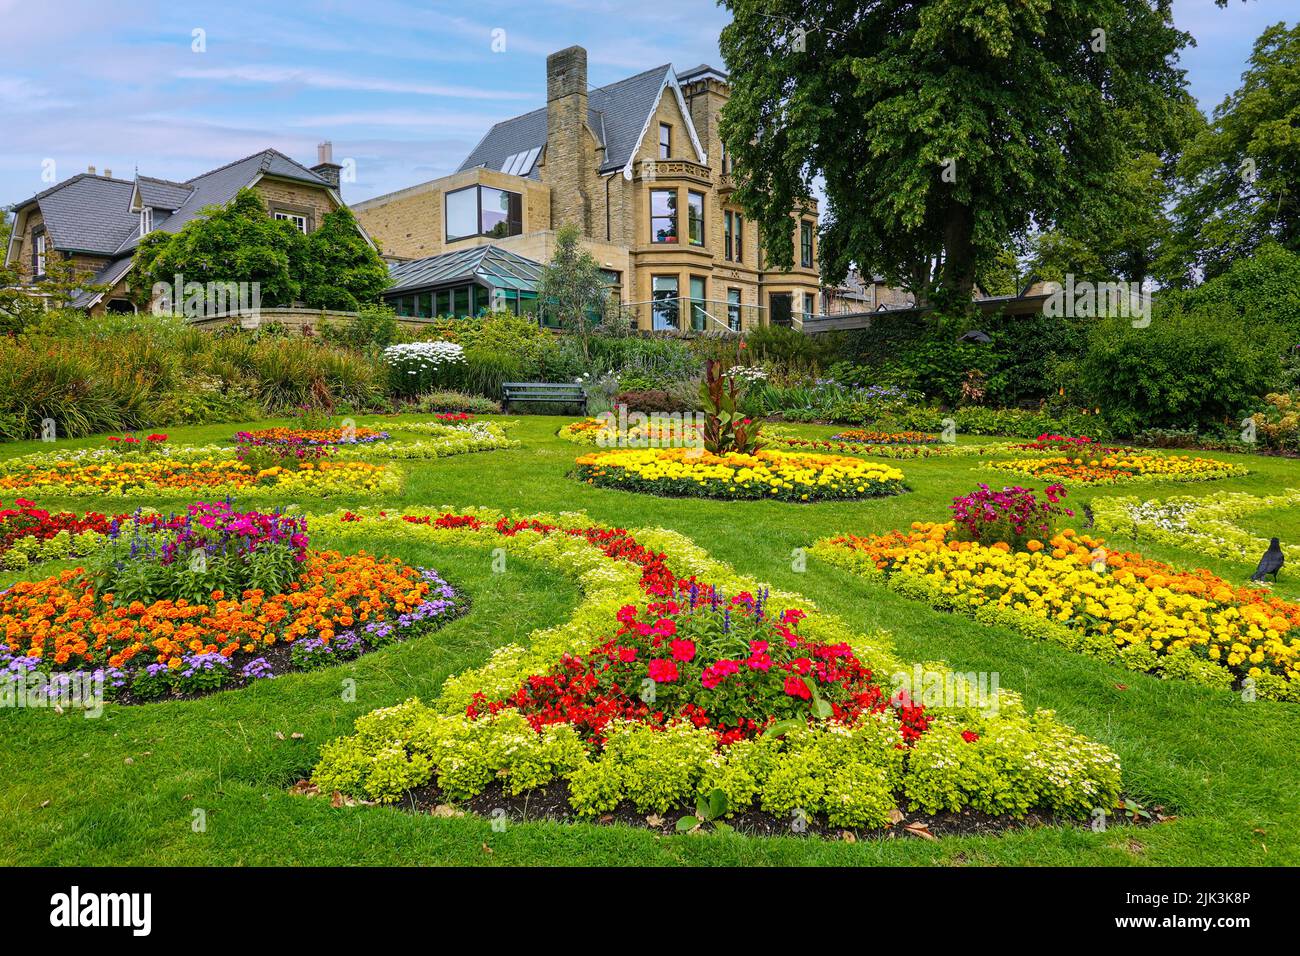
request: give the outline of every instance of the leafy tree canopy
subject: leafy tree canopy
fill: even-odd
[[[135,254],[135,287],[142,302],[147,301],[155,283],[172,283],[179,273],[185,283],[236,282],[260,283],[261,302],[266,305],[284,305],[300,298],[306,238],[290,222],[271,219],[260,196],[251,189],[242,189],[229,204],[201,209],[201,216],[187,223],[177,234],[154,231],[142,239]]]
[[[1300,24],[1289,28],[1283,22],[1267,28],[1256,41],[1240,87],[1215,109],[1213,121],[1187,146],[1178,168],[1185,185],[1177,207],[1178,232],[1176,243],[1184,276],[1191,281],[1199,272],[1208,277],[1220,274],[1239,258],[1250,255],[1264,240],[1273,239],[1289,250],[1300,251]]]
[[[354,215],[345,208],[324,215],[317,230],[305,237],[292,223],[271,219],[259,194],[245,188],[225,207],[209,207],[175,234],[154,231],[142,240],[135,255],[136,283],[142,301],[147,300],[155,283],[172,283],[179,273],[185,283],[260,282],[261,303],[272,306],[301,301],[314,308],[355,311],[363,305],[377,302],[389,282],[387,269],[375,249],[360,234]]]
[[[576,226],[565,225],[556,232],[555,249],[550,262],[544,267],[539,285],[539,295],[545,309],[559,319],[561,325],[579,337],[586,356],[591,325],[589,317],[592,313],[602,314],[609,299],[609,290],[597,261],[581,244],[581,235]]]
[[[964,307],[977,274],[1010,243],[1066,220],[1112,182],[1136,149],[1163,155],[1189,100],[1175,56],[1191,39],[1173,26],[1170,0],[880,0],[867,6],[846,0],[724,0],[735,18],[722,32],[721,47],[731,75],[732,96],[723,113],[722,132],[735,161],[738,199],[759,224],[770,262],[788,268],[794,256],[788,214],[820,174],[828,197],[822,249],[823,271],[831,282],[841,279],[852,262],[933,302]]]
[[[366,241],[352,212],[346,207],[324,215],[319,227],[307,237],[302,299],[309,307],[350,311],[357,311],[365,305],[379,302],[382,293],[391,283],[388,270],[375,248]]]

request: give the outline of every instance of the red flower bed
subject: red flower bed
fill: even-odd
[[[587,738],[601,743],[603,729],[614,718],[635,719],[660,727],[677,716],[714,729],[721,746],[766,732],[778,733],[806,720],[821,720],[851,724],[867,715],[892,713],[906,742],[914,741],[928,728],[930,718],[902,692],[891,697],[846,644],[824,645],[796,632],[807,612],[795,607],[772,613],[766,592],[725,598],[717,589],[692,577],[680,578],[666,565],[665,556],[638,543],[626,530],[617,528],[564,528],[539,521],[501,519],[493,527],[506,538],[527,531],[549,534],[558,532],[586,539],[612,559],[629,561],[641,567],[641,586],[650,599],[644,606],[625,605],[611,624],[612,633],[584,655],[566,655],[546,673],[531,675],[509,697],[495,701],[477,693],[466,714],[472,718],[510,708],[518,709],[537,730],[554,723],[572,723]],[[402,516],[409,523],[445,528],[483,529],[485,523],[475,515]],[[340,520],[361,521],[362,516],[347,512]]]
[[[471,719],[514,707],[539,731],[549,724],[568,723],[593,742],[603,743],[605,726],[616,717],[662,726],[677,716],[714,731],[721,746],[770,731],[777,733],[813,718],[851,725],[866,714],[893,713],[905,741],[914,741],[928,728],[929,717],[902,694],[891,699],[847,644],[825,645],[798,635],[797,626],[806,613],[793,607],[773,618],[766,607],[766,594],[743,593],[725,601],[714,589],[692,582],[669,599],[622,607],[614,635],[583,656],[566,655],[548,673],[529,676],[507,699],[490,700],[480,692],[466,710]]]
[[[25,538],[47,540],[64,531],[75,534],[91,531],[108,535],[115,522],[120,526],[132,517],[124,514],[111,516],[92,511],[81,515],[70,512],[53,513],[38,507],[30,500],[17,498],[12,508],[0,508],[0,554],[9,549],[15,541]],[[137,516],[146,523],[161,524],[163,517],[144,514]]]

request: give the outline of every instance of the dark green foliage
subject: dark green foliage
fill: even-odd
[[[348,311],[354,311],[379,302],[383,291],[391,284],[388,270],[378,252],[361,234],[357,221],[349,209],[341,208],[325,215],[317,229],[308,236],[305,243],[302,282],[302,298],[308,307]]]
[[[1230,421],[1244,413],[1278,375],[1278,357],[1272,349],[1262,347],[1227,305],[1208,305],[1188,311],[1180,307],[1157,309],[1148,328],[1134,328],[1129,320],[1101,320],[1092,330],[1089,350],[1080,367],[1080,383],[1101,410],[1107,422],[1117,433],[1128,435],[1149,428],[1192,428]]]
[[[822,0],[725,0],[733,18],[719,41],[733,89],[720,126],[737,171],[736,198],[759,224],[765,249],[774,268],[789,267],[793,258],[789,215],[821,175],[827,202],[822,251],[823,274],[834,282],[854,263],[949,309],[965,307],[976,275],[1014,239],[1066,218],[1106,185],[1136,148],[1162,153],[1189,98],[1175,59],[1190,37],[1174,27],[1169,3],[1144,0],[1077,0],[1067,3],[986,0],[977,6],[955,0],[890,0],[864,5]],[[1098,29],[1105,31],[1104,50],[1096,47]]]
[[[172,283],[177,274],[184,276],[184,282],[213,283],[243,282],[259,284],[262,305],[287,305],[300,297],[304,274],[306,239],[290,222],[271,220],[259,195],[251,189],[243,189],[225,207],[210,207],[175,234],[156,231],[142,238],[135,254],[133,286],[139,304],[148,304],[155,283]]]

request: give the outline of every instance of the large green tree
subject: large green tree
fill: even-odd
[[[388,270],[377,251],[362,235],[354,215],[346,207],[324,215],[319,227],[307,237],[302,298],[309,307],[315,308],[356,311],[366,305],[379,302],[383,291],[391,284]]]
[[[557,317],[563,327],[579,338],[585,357],[588,352],[588,343],[592,327],[591,314],[602,315],[609,302],[609,288],[604,279],[599,264],[592,254],[581,245],[581,235],[576,226],[561,226],[557,232],[554,252],[549,263],[544,267],[539,284],[539,294],[545,310]]]
[[[1240,87],[1215,108],[1213,119],[1186,148],[1178,168],[1184,185],[1176,210],[1181,263],[1189,280],[1217,275],[1270,239],[1293,251],[1300,251],[1300,24],[1289,28],[1280,22],[1266,29],[1256,41]]]
[[[185,283],[259,283],[262,305],[286,305],[300,298],[304,267],[306,239],[290,222],[271,219],[261,198],[252,189],[243,189],[225,206],[208,207],[174,235],[157,230],[142,239],[135,254],[135,280],[132,284],[142,302],[147,302],[156,283],[171,284],[178,273]]]
[[[732,96],[723,113],[722,132],[735,162],[738,200],[759,223],[770,262],[786,268],[793,258],[789,212],[820,175],[827,200],[822,249],[823,272],[835,282],[855,263],[865,272],[879,272],[931,302],[965,304],[977,275],[1011,243],[1025,240],[1033,227],[1050,230],[1107,187],[1135,150],[1164,154],[1188,98],[1176,55],[1191,39],[1174,27],[1168,0],[794,0],[724,0],[734,16],[721,35],[721,48],[731,75]]]

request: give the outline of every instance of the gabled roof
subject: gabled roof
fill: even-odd
[[[489,244],[396,264],[390,266],[390,276],[394,283],[384,292],[386,296],[450,285],[476,282],[495,288],[536,291],[541,277],[543,266],[538,262]]]
[[[274,149],[267,149],[193,178],[182,184],[172,184],[189,190],[186,200],[167,217],[155,219],[154,229],[173,234],[179,232],[187,223],[197,218],[204,207],[228,204],[241,189],[252,185],[264,175],[305,182],[314,185],[330,188],[330,184],[310,170]],[[138,227],[133,235],[127,236],[116,252],[125,252],[135,247],[139,242]]]
[[[669,63],[608,85],[590,90],[588,94],[588,124],[605,148],[605,155],[600,168],[601,173],[616,171],[627,167],[652,119],[653,113],[664,90],[670,86],[674,89],[687,120],[690,137],[700,158],[704,157],[677,84],[677,77]],[[509,157],[547,144],[547,109],[542,108],[495,124],[461,165],[458,171],[482,167],[499,171]],[[536,166],[528,174],[529,178],[539,179]]]
[[[139,175],[134,182],[85,173],[79,174],[13,207],[19,209],[36,203],[54,249],[104,255],[117,255],[134,248],[139,239],[138,206],[132,211],[138,189],[142,203],[172,215],[155,217],[154,227],[170,233],[178,232],[186,223],[197,217],[203,207],[228,203],[239,190],[268,175],[332,189],[331,185],[307,168],[274,149],[267,149],[196,177],[182,184]]]
[[[82,173],[41,193],[16,208],[34,203],[39,206],[48,238],[54,249],[105,255],[113,254],[132,231],[138,229],[138,217],[130,212],[130,201],[133,190],[132,182]]]
[[[137,176],[135,184],[135,193],[132,203],[138,207],[148,207],[160,210],[173,211],[184,205],[192,192],[192,188],[184,184],[145,176]]]

